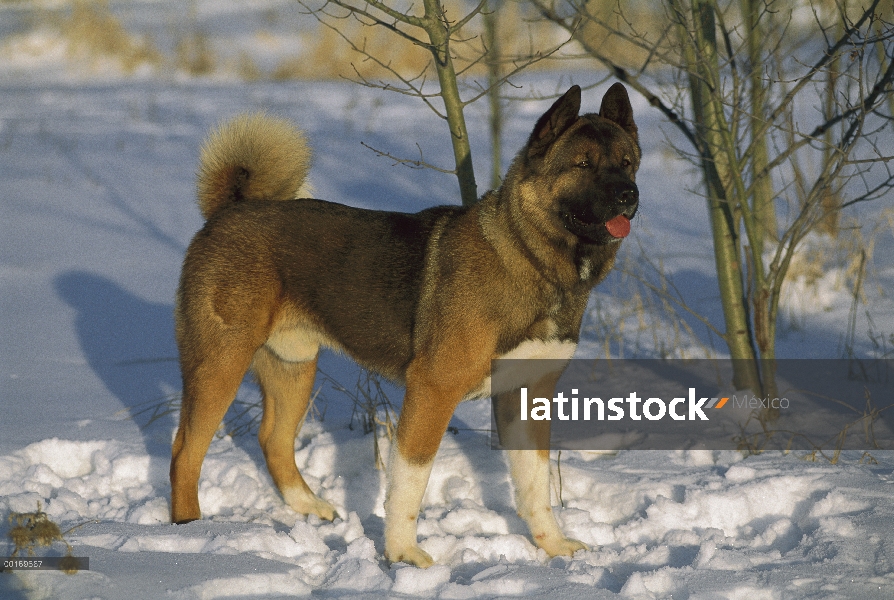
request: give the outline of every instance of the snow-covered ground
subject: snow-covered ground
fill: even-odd
[[[295,119],[306,129],[317,154],[311,176],[318,197],[360,206],[405,210],[458,201],[455,181],[448,175],[396,166],[359,145],[361,141],[397,155],[415,157],[419,142],[429,163],[451,164],[443,123],[412,99],[336,82],[247,83],[224,77],[196,79],[155,71],[128,77],[79,73],[59,51],[34,37],[31,54],[1,44],[0,89],[0,332],[0,556],[13,552],[5,535],[8,515],[42,509],[60,526],[76,555],[90,557],[90,570],[71,575],[51,571],[0,573],[1,598],[266,598],[289,597],[588,598],[891,598],[894,592],[894,454],[875,451],[868,465],[857,451],[844,453],[838,464],[804,461],[803,453],[752,455],[714,451],[562,452],[560,519],[567,533],[593,547],[570,558],[549,559],[533,546],[515,510],[503,454],[490,449],[488,402],[461,405],[439,452],[419,523],[420,542],[438,564],[425,571],[384,561],[382,554],[384,475],[375,469],[373,435],[363,433],[347,396],[326,383],[296,443],[296,459],[309,484],[344,516],[331,523],[293,514],[275,492],[247,417],[232,414],[226,422],[240,432],[215,439],[204,465],[200,493],[205,519],[181,527],[168,524],[168,464],[175,425],[179,378],[172,332],[172,305],[182,254],[201,221],[192,196],[198,149],[207,129],[221,119],[245,110],[263,109]],[[639,97],[633,97],[645,155],[639,178],[642,203],[620,265],[635,270],[644,252],[671,277],[692,305],[720,324],[706,213],[693,172],[664,149],[661,119]],[[579,356],[603,356],[606,338],[613,353],[628,356],[701,356],[723,347],[689,318],[695,336],[680,326],[686,317],[667,312],[660,301],[635,295],[629,277],[617,272],[594,295]],[[835,359],[843,354],[854,295],[842,268],[791,293],[781,328],[779,356]],[[894,229],[877,206],[864,209],[865,233],[879,225],[864,301],[856,308],[855,350],[864,357],[892,350],[880,342],[894,333]],[[521,144],[545,103],[514,103],[507,133],[507,161]],[[543,91],[602,78],[602,73],[540,73],[529,80]],[[359,373],[348,360],[327,353],[320,368],[352,390]],[[487,140],[475,134],[476,169],[487,172]],[[470,132],[485,131],[484,104],[470,108]],[[602,89],[584,93],[585,110],[597,111]],[[258,392],[246,383],[239,400],[254,403]],[[401,390],[384,387],[397,406]]]

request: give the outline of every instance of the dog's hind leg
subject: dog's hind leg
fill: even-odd
[[[294,444],[295,438],[308,409],[316,371],[317,357],[297,363],[281,360],[273,351],[263,346],[256,353],[252,367],[260,385],[263,397],[263,415],[258,436],[271,475],[287,504],[295,511],[302,514],[313,514],[330,521],[337,515],[332,505],[316,496],[310,489],[301,475],[295,463]]]
[[[202,464],[214,434],[233,400],[250,363],[253,348],[240,352],[238,344],[220,346],[227,350],[215,352],[199,361],[191,361],[187,351],[181,351],[184,385],[179,428],[174,441],[170,469],[171,493],[171,516],[174,523],[184,523],[201,518],[198,495],[198,485]]]

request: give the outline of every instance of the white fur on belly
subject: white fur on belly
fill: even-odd
[[[310,329],[300,328],[284,329],[273,332],[265,343],[266,347],[282,360],[288,362],[301,362],[312,360],[317,354],[322,341],[320,336]]]

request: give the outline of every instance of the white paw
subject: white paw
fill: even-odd
[[[560,537],[546,538],[539,539],[535,537],[534,542],[541,548],[551,557],[558,556],[572,556],[577,550],[589,550],[588,546],[582,542],[571,538]]]
[[[335,508],[329,503],[314,494],[306,492],[300,489],[293,489],[283,491],[283,496],[287,504],[298,513],[308,515],[313,514],[324,520],[332,521],[337,515]]]
[[[418,546],[412,546],[397,550],[392,550],[386,549],[385,556],[391,563],[402,562],[422,568],[428,568],[434,564],[432,557]]]

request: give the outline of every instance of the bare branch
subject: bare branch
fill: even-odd
[[[853,159],[845,160],[844,163],[849,165],[869,163],[874,164],[882,162],[888,162],[894,160],[894,156],[880,156],[875,158],[865,159]]]
[[[384,13],[396,21],[419,28],[423,28],[424,18],[417,17],[392,9],[379,0],[362,0],[367,4]],[[336,4],[356,14],[361,14],[375,20],[378,24],[386,24],[382,20],[372,15],[367,11],[354,6],[343,0],[327,0],[327,2]]]
[[[395,161],[393,166],[399,164],[416,169],[428,168],[442,173],[456,175],[456,169],[450,170],[441,168],[433,165],[423,160],[423,155],[421,147],[416,143],[420,158],[418,159],[409,159],[396,157],[389,153],[375,148],[361,141],[361,145],[373,151],[378,155],[389,159]]]
[[[440,97],[440,92],[425,93],[424,88],[426,81],[425,74],[430,65],[426,65],[420,73],[414,77],[408,78],[402,75],[388,63],[386,63],[357,44],[338,28],[324,20],[318,14],[313,13],[314,17],[324,26],[335,32],[352,49],[391,74],[407,88],[400,88],[384,81],[372,82],[362,75],[352,62],[351,66],[358,78],[347,80],[365,87],[375,88],[420,98],[439,118],[446,119],[446,115],[433,104],[431,99]],[[417,85],[412,82],[421,80],[421,84]]]
[[[416,27],[422,28],[423,22],[420,18],[407,15],[394,10],[386,6],[377,0],[363,0],[369,5],[381,11],[394,19],[394,22],[389,22],[375,15],[369,11],[352,5],[344,0],[327,0],[326,4],[333,4],[346,10],[356,17],[370,19],[370,24],[361,20],[366,26],[378,25],[384,27],[415,45],[431,50],[432,45],[413,36],[399,28],[395,23],[399,22]],[[322,22],[316,11],[308,7],[303,0],[297,0],[309,13]],[[318,10],[333,18],[340,18],[324,11],[325,6]]]
[[[452,35],[457,32],[473,18],[482,12],[482,11],[486,6],[488,0],[480,0],[479,4],[468,14],[458,22],[448,28],[449,35]]]
[[[808,71],[799,78],[774,110],[770,112],[763,127],[758,129],[754,135],[763,136],[769,128],[794,100],[803,88],[819,73],[823,71],[826,66],[841,49],[846,46],[854,35],[859,32],[863,25],[873,17],[880,0],[873,0],[872,5],[865,10],[858,21],[846,28],[844,32],[836,42],[825,50],[822,56]]]
[[[792,133],[801,136],[800,140],[792,142],[787,149],[767,164],[763,171],[756,176],[762,177],[767,176],[775,169],[785,162],[799,149],[804,146],[815,142],[822,143],[820,137],[830,128],[843,121],[847,121],[848,128],[836,146],[839,152],[844,152],[846,148],[850,148],[855,140],[854,135],[857,128],[865,116],[875,108],[880,101],[881,94],[891,94],[890,87],[894,81],[894,60],[889,64],[885,73],[874,85],[871,92],[858,104],[832,117],[822,124],[818,126],[809,134],[804,135],[792,128]]]
[[[649,266],[658,273],[664,282],[670,286],[674,293],[672,294],[666,289],[661,288],[648,280],[640,274],[626,269],[622,267],[616,269],[623,273],[635,279],[641,284],[660,297],[673,303],[699,321],[709,330],[723,340],[726,336],[716,326],[712,324],[708,318],[694,310],[685,300],[681,292],[670,279],[666,278],[659,268],[647,258],[644,258]]]
[[[514,76],[534,64],[550,57],[571,41],[574,39],[572,34],[569,38],[548,51],[541,53],[537,53],[532,56],[527,57],[517,62],[513,60],[513,68],[498,79],[490,86],[484,88],[477,94],[469,98],[463,102],[464,106],[471,104],[487,94],[492,87],[499,87],[508,82]],[[487,55],[487,48],[481,58]]]
[[[627,84],[646,98],[650,105],[658,109],[678,128],[694,147],[699,147],[694,131],[689,126],[670,106],[666,105],[662,99],[643,83],[638,75],[633,74],[583,39],[575,34],[579,27],[580,22],[577,18],[570,24],[550,7],[546,6],[542,0],[531,0],[532,4],[536,7],[543,17],[565,29],[586,51],[588,55],[596,59],[610,69],[615,77],[622,82]]]

